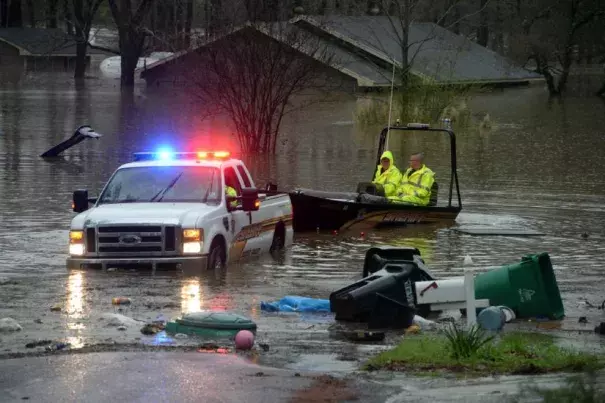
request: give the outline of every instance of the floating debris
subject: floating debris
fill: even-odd
[[[51,340],[39,340],[41,341],[31,342],[26,344],[25,347],[28,348],[32,348],[51,345],[55,341]]]

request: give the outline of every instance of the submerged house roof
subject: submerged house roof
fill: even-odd
[[[76,43],[75,39],[62,30],[58,29],[30,28],[0,28],[0,41],[4,42],[18,50],[21,56],[76,56]],[[88,48],[88,54],[104,54],[105,52]]]
[[[409,28],[408,57],[412,74],[445,83],[478,83],[515,82],[542,79],[540,75],[518,66],[509,59],[460,35],[454,33],[434,23],[412,23]],[[392,66],[393,60],[397,66],[402,66],[402,40],[403,32],[401,23],[393,17],[385,16],[347,16],[313,17],[303,16],[291,21],[296,25],[319,31],[336,39],[350,48],[359,50],[369,60],[374,60],[376,64]],[[357,66],[350,66],[355,71]],[[390,67],[388,78],[390,83]]]
[[[358,87],[379,87],[390,86],[391,82],[393,62],[397,66],[401,66],[401,24],[387,16],[373,16],[351,17],[347,16],[313,17],[305,16],[296,18],[288,23],[288,29],[296,30],[300,29],[318,37],[327,54],[331,55],[330,62],[332,67],[357,80]],[[508,59],[459,35],[432,23],[415,23],[410,25],[408,59],[411,65],[411,71],[414,75],[446,84],[465,83],[516,83],[542,79],[541,76],[516,65]],[[141,78],[145,78],[147,73],[162,66],[161,70],[167,69],[171,62],[214,41],[210,41],[193,49],[180,52],[147,66],[141,73]],[[278,36],[253,24],[247,24],[234,30],[229,35],[246,28],[253,28],[280,41]]]
[[[277,23],[247,23],[232,29],[228,32],[210,39],[192,48],[179,52],[138,69],[141,78],[145,79],[151,76],[165,71],[172,65],[176,64],[185,59],[192,53],[201,51],[205,48],[212,45],[221,40],[231,36],[240,35],[246,36],[252,34],[259,34],[277,41],[285,45],[294,48],[306,57],[311,57],[344,74],[357,80],[360,86],[373,86],[373,79],[380,79],[381,75],[374,72],[377,68],[369,60],[350,54],[344,50],[336,47],[326,40],[320,37],[314,36],[312,45],[305,49],[304,38],[311,34],[299,26],[285,22]],[[356,71],[350,70],[347,66],[352,64],[356,65]]]

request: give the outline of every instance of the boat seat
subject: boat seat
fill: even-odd
[[[436,180],[435,182],[434,180],[431,190],[430,198],[428,206],[437,206],[438,200],[438,196],[439,186]]]
[[[371,182],[359,182],[357,188],[357,193],[366,193],[372,195],[381,196],[385,196],[384,189],[383,185],[379,184],[375,184]]]

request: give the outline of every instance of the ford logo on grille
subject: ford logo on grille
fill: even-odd
[[[142,239],[139,236],[135,235],[123,235],[119,237],[119,242],[123,244],[136,244],[140,243]]]

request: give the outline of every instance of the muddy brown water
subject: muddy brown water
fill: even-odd
[[[0,317],[13,317],[24,327],[22,332],[0,335],[2,353],[25,351],[25,343],[38,339],[64,340],[76,347],[97,343],[189,344],[192,340],[175,340],[163,334],[144,337],[133,322],[122,332],[99,317],[107,313],[119,313],[142,322],[203,309],[228,309],[244,314],[258,322],[260,340],[272,345],[265,361],[297,368],[351,369],[370,348],[329,338],[330,315],[262,314],[259,303],[294,294],[327,299],[330,292],[360,278],[365,250],[373,244],[410,245],[419,248],[434,274],[443,278],[461,274],[464,256],[471,255],[474,268],[484,269],[518,261],[524,254],[548,252],[553,260],[568,318],[563,325],[572,339],[576,329],[589,331],[603,316],[601,311],[584,303],[600,304],[605,298],[603,279],[605,263],[605,145],[604,141],[605,103],[590,98],[570,97],[563,103],[548,100],[544,89],[537,87],[513,89],[478,95],[468,104],[475,116],[490,113],[492,130],[458,133],[458,158],[463,210],[454,226],[534,229],[546,234],[539,237],[470,236],[458,233],[447,227],[414,227],[361,234],[299,234],[292,249],[277,257],[268,256],[231,267],[220,273],[206,271],[187,276],[175,273],[66,271],[65,262],[72,190],[85,187],[95,194],[119,165],[129,160],[131,153],[162,145],[180,146],[191,144],[220,148],[233,147],[234,137],[219,124],[200,125],[193,108],[176,107],[167,98],[148,93],[143,86],[136,89],[134,104],[122,99],[113,80],[89,79],[84,88],[76,89],[68,75],[34,75],[18,85],[0,87],[0,273]],[[317,107],[289,118],[284,127],[277,157],[244,156],[258,184],[271,180],[284,189],[299,187],[346,191],[372,176],[378,130],[355,128],[352,115],[359,101],[345,99],[329,107]],[[443,178],[447,173],[447,142],[414,140],[405,143],[396,138],[390,144],[402,166],[411,150],[424,149],[430,166]],[[48,163],[37,156],[85,123],[105,135],[100,141],[87,141],[67,152],[64,159]],[[133,304],[120,311],[110,303],[112,296],[132,297]],[[578,316],[590,316],[588,325],[578,325]],[[54,304],[62,305],[60,314],[49,311]]]

